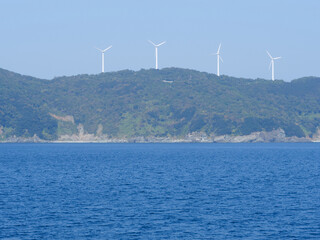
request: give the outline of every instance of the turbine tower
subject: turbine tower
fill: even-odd
[[[150,39],[149,41],[155,48],[155,59],[156,57],[155,69],[158,69],[158,47],[164,44],[165,42],[165,41],[159,44],[157,44],[153,43]]]
[[[271,60],[269,67],[269,70],[271,66],[272,68],[272,80],[274,81],[275,80],[274,75],[274,60],[280,59],[282,57],[275,57],[275,58],[271,56],[271,54],[267,51],[266,51]]]
[[[217,76],[220,76],[220,67],[219,65],[220,59],[223,63],[223,60],[220,55],[221,42],[220,45],[219,45],[217,53],[216,52],[217,58]]]
[[[102,73],[104,73],[104,53],[112,47],[113,46],[109,46],[109,47],[103,50],[98,48],[95,49],[99,50],[102,54]]]

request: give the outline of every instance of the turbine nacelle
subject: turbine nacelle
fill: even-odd
[[[102,74],[104,71],[104,53],[112,47],[112,45],[106,48],[107,49],[102,49],[95,47],[95,48],[101,52],[102,56]]]
[[[271,54],[267,51],[266,51],[271,60],[276,60],[281,58],[283,57],[275,57],[275,58],[271,56]]]
[[[112,49],[112,45],[106,48],[107,49],[102,49],[95,47],[96,49],[103,53],[110,49],[111,47]]]
[[[162,42],[158,44],[153,43],[151,40],[147,40],[155,47],[158,47],[166,43],[166,41]]]

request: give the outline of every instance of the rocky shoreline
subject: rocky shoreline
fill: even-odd
[[[225,135],[217,136],[213,135],[209,136],[207,134],[200,132],[191,133],[183,137],[152,137],[154,136],[145,137],[141,136],[133,137],[111,138],[106,135],[97,136],[93,134],[63,135],[59,137],[59,139],[51,141],[41,139],[35,135],[32,137],[26,138],[13,136],[6,139],[0,140],[1,143],[256,143],[261,142],[259,143],[278,142],[320,142],[320,138],[318,134],[312,138],[302,137],[304,138],[299,138],[295,136],[289,137],[286,136],[284,130],[279,129],[268,132],[263,131],[259,132],[254,132],[248,135],[239,136],[235,135]]]

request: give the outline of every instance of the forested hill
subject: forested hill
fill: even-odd
[[[262,131],[270,131],[281,128],[287,136],[312,136],[320,125],[320,78],[310,77],[294,80],[290,82],[236,78],[225,76],[218,77],[214,74],[210,74],[186,69],[167,68],[160,70],[121,71],[94,75],[81,75],[44,80],[20,75],[0,68],[0,139],[4,140],[11,136],[31,137],[35,134],[45,140],[55,140],[64,135],[91,133],[97,135],[106,135],[111,138],[146,136],[175,137],[184,136],[189,133],[200,132],[210,135],[247,135],[253,132]]]

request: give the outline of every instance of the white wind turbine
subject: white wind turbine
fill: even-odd
[[[214,55],[217,55],[217,76],[220,76],[220,67],[219,65],[220,59],[223,63],[223,60],[221,56],[220,55],[221,42],[220,45],[219,45],[217,53]]]
[[[99,50],[102,54],[102,73],[104,73],[104,53],[112,47],[113,46],[109,46],[109,47],[103,50],[98,48],[95,49]]]
[[[158,69],[158,47],[164,44],[165,42],[165,41],[159,44],[156,44],[151,41],[150,39],[149,41],[155,48],[155,56],[156,60],[155,69]]]
[[[275,80],[274,75],[274,60],[280,59],[282,57],[275,57],[275,58],[271,56],[271,54],[267,51],[266,51],[271,60],[269,67],[269,70],[271,66],[272,68],[272,80],[274,81]]]

